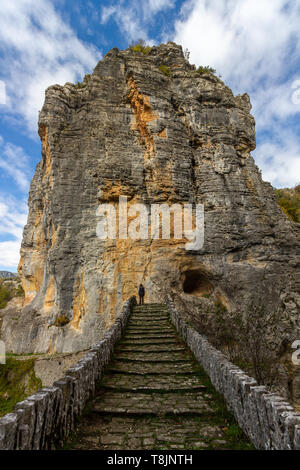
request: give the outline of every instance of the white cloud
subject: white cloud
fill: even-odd
[[[262,173],[267,181],[271,181],[274,186],[279,188],[296,186],[295,185],[300,183],[300,140],[298,139],[289,131],[282,129],[281,133],[275,138],[266,140],[258,146],[255,152],[255,159],[262,172]]]
[[[28,208],[25,197],[18,199],[2,191],[0,194],[0,241],[0,258],[0,265],[6,268],[10,267],[11,269],[16,270],[19,259],[19,254],[24,225],[26,224]],[[7,176],[12,180],[14,180],[17,186],[27,196],[27,192],[31,173],[30,168],[30,160],[22,148],[10,143],[5,143],[3,137],[0,135],[0,181],[2,176]]]
[[[0,241],[0,265],[7,267],[11,267],[15,271],[19,261],[20,253],[19,255],[23,229],[27,219],[27,205],[25,200],[18,200],[12,197],[6,197],[8,196],[0,193],[0,234],[1,238],[12,238],[12,240]]]
[[[4,81],[0,80],[0,105],[5,105],[6,103],[6,86]]]
[[[17,269],[20,257],[20,242],[16,241],[7,241],[5,242],[0,242],[0,265],[4,266],[8,268],[9,268],[15,272]]]
[[[4,175],[8,176],[14,180],[22,191],[27,192],[29,186],[31,174],[30,165],[30,159],[25,153],[22,148],[10,143],[6,143],[3,149],[0,149],[0,168],[4,171]],[[3,139],[1,136],[0,145],[3,144]],[[0,177],[2,176],[0,173]]]
[[[287,71],[281,68],[298,57],[299,51],[290,48],[292,40],[296,46],[300,39],[299,22],[300,4],[299,0],[288,1],[284,0],[213,0],[207,1],[187,1],[181,19],[175,22],[175,40],[187,47],[191,52],[190,59],[198,64],[215,66],[226,79],[230,79],[237,88],[254,87],[264,78],[273,80]]]
[[[299,63],[300,59],[300,30],[299,26],[300,0],[187,0],[184,5],[179,18],[175,23],[174,40],[190,50],[190,60],[197,65],[208,65],[213,66],[235,93],[249,92],[253,108],[253,114],[256,120],[256,133],[266,132],[276,135],[284,132],[287,118],[295,116],[300,112],[300,107],[293,98],[298,91],[291,87],[300,79]],[[273,184],[290,186],[297,182],[295,176],[299,170],[300,148],[296,131],[289,130],[289,143],[283,136],[274,142],[272,138],[259,147],[255,154],[256,161],[262,169],[263,177]]]
[[[135,41],[141,38],[145,40],[149,45],[153,45],[155,41],[149,37],[148,31],[149,27],[155,20],[155,15],[162,11],[175,7],[175,2],[172,0],[145,0],[141,2],[138,0],[133,0],[127,1],[121,0],[116,4],[102,7],[101,14],[101,23],[104,24],[111,20],[113,20],[117,25],[122,34],[131,42]]]
[[[7,104],[11,113],[19,113],[25,120],[27,127],[32,131],[36,131],[38,114],[43,104],[45,90],[49,85],[57,83],[63,84],[68,81],[74,82],[93,69],[100,58],[100,53],[91,45],[87,45],[78,39],[72,29],[63,21],[55,10],[50,0],[41,0],[37,2],[33,0],[1,0],[1,13],[0,46],[4,53],[0,63],[1,77],[6,83]]]

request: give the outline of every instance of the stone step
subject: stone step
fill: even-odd
[[[158,362],[190,362],[190,356],[186,353],[182,351],[178,352],[134,352],[130,351],[126,352],[119,352],[114,354],[114,359],[122,360],[126,361],[153,362],[153,361]]]
[[[163,415],[167,414],[174,415],[181,415],[185,414],[192,415],[203,415],[213,413],[213,410],[208,404],[203,397],[203,393],[197,391],[178,393],[174,392],[160,393],[144,393],[138,392],[134,393],[128,392],[114,392],[111,390],[104,390],[104,393],[100,394],[95,400],[93,410],[96,412],[103,414],[148,415]]]
[[[139,320],[130,320],[127,324],[128,326],[132,326],[135,325],[148,327],[152,325],[155,326],[159,327],[166,326],[171,327],[172,325],[169,320],[154,320],[156,319],[143,320],[137,319]]]
[[[170,338],[161,337],[157,339],[155,338],[149,338],[129,339],[125,338],[118,343],[119,346],[137,345],[156,344],[177,345],[182,344],[182,343],[179,339],[175,338],[176,337]]]
[[[129,318],[130,320],[133,319],[135,320],[140,319],[148,320],[153,319],[162,319],[170,321],[170,319],[169,315],[163,314],[143,314],[137,313],[139,314],[133,313]]]
[[[164,307],[158,308],[160,307],[146,308],[142,306],[137,306],[133,308],[132,312],[144,313],[144,312],[148,313],[149,312],[169,313],[169,309]]]
[[[115,360],[111,364],[106,371],[110,373],[115,372],[121,372],[125,374],[138,374],[142,375],[149,374],[167,374],[171,375],[176,374],[194,374],[194,368],[192,364],[184,362],[180,363],[163,362],[159,363],[155,362],[128,362]]]
[[[145,339],[151,339],[149,338],[158,339],[163,339],[161,338],[169,339],[178,340],[178,337],[174,334],[172,334],[168,332],[164,332],[142,331],[134,330],[127,333],[123,336],[123,339],[127,341],[127,340],[140,338]]]
[[[229,442],[224,439],[224,432],[220,425],[214,424],[202,417],[200,421],[198,416],[180,416],[180,422],[177,416],[167,416],[156,418],[152,416],[125,416],[124,414],[120,416],[101,415],[97,414],[92,420],[85,418],[86,427],[82,429],[79,440],[71,448],[78,450],[84,450],[88,449],[93,450],[151,450],[156,449],[177,450],[205,449],[209,447],[209,443],[212,442],[215,448],[224,449]]]
[[[143,312],[141,311],[139,312],[135,311],[134,310],[130,316],[131,317],[137,317],[139,316],[148,318],[152,316],[159,317],[167,317],[169,318],[170,316],[168,312],[157,311],[157,312],[152,311],[147,312]]]
[[[134,329],[138,329],[155,330],[155,331],[163,329],[169,328],[169,323],[153,323],[153,322],[146,324],[141,322],[141,323],[136,322],[132,322],[127,325],[127,329],[130,328]]]
[[[170,316],[168,312],[164,312],[160,311],[156,312],[144,312],[140,311],[140,312],[133,311],[130,317],[139,317],[139,316],[148,318],[152,316],[159,317],[165,317],[169,318],[169,316]]]
[[[144,303],[143,305],[136,305],[132,308],[135,309],[167,309],[167,306],[164,304],[145,303]]]
[[[143,316],[137,315],[135,316],[131,316],[129,319],[129,321],[143,321],[147,322],[152,321],[170,321],[168,317],[166,316]]]
[[[179,344],[175,345],[161,344],[148,344],[144,345],[136,344],[126,345],[122,344],[115,349],[116,353],[121,352],[130,352],[128,351],[137,352],[143,352],[147,353],[152,352],[171,352],[186,351],[185,347]]]
[[[146,305],[138,305],[133,308],[133,311],[147,311],[145,312],[152,311],[159,311],[159,312],[163,311],[167,312],[168,310],[168,308],[163,306],[154,306]]]
[[[147,313],[143,312],[133,312],[130,316],[130,318],[144,318],[148,319],[153,317],[158,318],[170,318],[169,314],[168,314],[164,312],[156,312],[158,313],[151,312]]]
[[[126,334],[122,337],[127,340],[136,339],[161,339],[165,338],[166,339],[178,339],[178,337],[175,333],[171,333],[163,334],[159,332],[160,333],[154,333],[150,332],[146,333],[141,333],[137,332],[135,333]]]
[[[215,406],[211,404],[213,398],[197,373],[198,368],[194,361],[193,356],[177,333],[169,319],[168,309],[160,304],[147,304],[143,306],[135,306],[124,335],[118,343],[111,362],[107,366],[96,397],[92,403],[92,411],[81,418],[85,424],[72,449],[93,450],[161,450],[203,449],[207,448],[225,449],[228,443],[224,438],[224,425],[216,425]]]
[[[152,319],[152,318],[148,320],[137,319],[133,320],[129,320],[127,324],[130,325],[135,325],[152,326],[150,325],[162,326],[164,325],[171,326],[170,321],[165,319]]]
[[[206,387],[202,384],[197,376],[186,375],[174,376],[166,375],[162,374],[154,376],[150,374],[144,375],[130,375],[119,373],[113,374],[106,374],[101,383],[102,387],[118,391],[130,391],[153,392],[161,392],[159,393],[174,391],[180,392],[185,391],[200,390],[205,391]]]
[[[127,327],[126,332],[130,332],[134,331],[141,332],[146,332],[150,331],[150,329],[149,327],[132,325],[132,326]],[[171,327],[164,326],[160,327],[153,327],[151,328],[151,332],[162,332],[166,333],[170,332],[174,332],[174,329]]]

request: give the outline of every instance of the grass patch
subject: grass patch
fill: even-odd
[[[201,296],[208,299],[211,297],[211,294],[209,293],[205,293]]]
[[[36,377],[34,370],[34,359],[22,360],[17,360],[12,357],[8,357],[5,364],[0,365],[0,416],[2,416],[13,411],[16,404],[35,392],[42,387],[42,383],[40,379]]]
[[[228,409],[224,398],[213,386],[209,377],[204,370],[195,359],[194,362],[195,369],[197,370],[196,374],[201,378],[201,382],[206,386],[206,391],[211,397],[207,397],[206,399],[214,410],[215,414],[211,416],[209,423],[222,426],[225,434],[225,438],[228,442],[225,447],[228,449],[241,450],[255,450],[254,446],[236,422],[234,416]],[[206,448],[209,450],[210,447]],[[211,448],[213,449],[213,444]]]
[[[165,75],[169,77],[172,77],[172,73],[169,67],[165,65],[161,64],[160,67],[159,66],[161,72]]]

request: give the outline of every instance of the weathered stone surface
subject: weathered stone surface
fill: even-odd
[[[202,381],[203,377],[189,350],[152,362],[152,353],[144,352],[138,357],[120,359],[120,353],[116,353],[100,384],[100,389],[96,391],[96,381],[102,377],[104,368],[111,360],[115,345],[125,332],[124,342],[127,338],[126,324],[136,299],[131,298],[125,305],[120,315],[102,340],[95,344],[88,354],[69,370],[68,375],[54,383],[53,387],[44,388],[17,405],[14,413],[4,416],[0,421],[0,449],[50,449],[64,442],[75,428],[75,418],[79,417],[88,400],[97,394],[92,404],[92,411],[79,427],[79,441],[72,436],[73,448],[90,449],[208,449],[244,448],[250,444],[245,441],[233,442],[226,434],[224,426],[215,426],[219,405],[214,403],[214,395]],[[240,426],[258,449],[275,449],[300,450],[299,438],[300,414],[295,412],[292,406],[281,397],[268,391],[266,387],[257,385],[256,381],[230,362],[203,337],[185,323],[169,295],[166,299],[170,309],[171,320],[192,351],[209,375],[214,386],[222,394]],[[173,338],[180,342],[173,328]],[[172,356],[179,354],[178,360]],[[179,366],[178,374],[174,369]]]
[[[16,405],[14,413],[8,414],[0,419],[0,450],[45,450],[55,448],[58,444],[62,444],[74,428],[75,419],[80,416],[88,399],[93,397],[97,380],[101,378],[104,368],[111,359],[116,342],[123,334],[132,308],[137,300],[133,297],[125,302],[122,310],[115,323],[106,334],[106,338],[94,345],[89,352],[67,371],[67,375],[55,382],[52,387],[45,387]]]
[[[221,426],[215,401],[203,381],[203,376],[199,376],[199,368],[190,352],[185,348],[187,353],[183,356],[187,362],[170,360],[151,362],[147,350],[139,353],[145,357],[137,359],[131,358],[123,362],[118,359],[119,353],[115,352],[113,361],[106,370],[95,398],[90,404],[90,412],[79,424],[75,435],[70,436],[70,440],[67,444],[68,448],[78,449],[180,449],[229,448],[232,444],[231,439],[226,439],[225,420]],[[135,307],[129,323],[134,324],[138,317],[135,312],[142,310],[145,324],[153,314],[160,312],[161,306],[152,304],[141,307]],[[129,326],[122,340],[118,344],[118,349],[123,350],[128,336]],[[184,345],[173,328],[173,338],[179,344]],[[250,445],[245,438],[238,445]],[[164,338],[160,338],[160,342],[164,346]],[[154,326],[149,326],[150,333]],[[120,368],[120,364],[125,366]]]
[[[3,417],[0,421],[0,450],[14,450],[17,448],[18,436],[18,415],[14,413],[9,413]]]
[[[19,271],[25,291],[27,305],[18,314],[10,309],[4,317],[1,334],[10,352],[69,352],[87,349],[99,339],[114,321],[122,302],[134,294],[140,281],[144,280],[148,301],[161,299],[164,291],[172,286],[180,294],[191,273],[195,272],[199,282],[192,286],[185,286],[190,296],[200,297],[209,287],[229,309],[244,308],[254,298],[263,298],[267,309],[281,308],[286,337],[294,340],[299,334],[299,225],[290,222],[277,205],[272,187],[263,181],[250,153],[255,147],[254,120],[250,113],[251,106],[248,95],[234,96],[219,78],[209,75],[199,75],[185,59],[180,46],[169,43],[152,49],[148,55],[113,49],[97,65],[92,75],[86,77],[82,84],[54,85],[46,90],[45,102],[39,118],[39,132],[42,143],[42,160],[38,165],[30,189],[28,222],[24,231]],[[100,203],[113,203],[117,209],[119,195],[127,196],[129,206],[137,202],[145,203],[149,209],[151,203],[205,203],[205,243],[202,250],[190,252],[184,249],[185,240],[117,240],[101,241],[96,235],[97,218],[96,211]],[[162,64],[170,68],[173,77],[167,76],[159,69]],[[69,322],[62,326],[56,326],[60,319]]]
[[[228,361],[226,357],[212,346],[205,338],[186,324],[174,303],[170,295],[167,295],[166,302],[169,306],[173,323],[209,376],[214,386],[224,397],[229,408],[233,413],[239,425],[249,437],[257,449],[274,450],[299,450],[298,429],[300,418],[300,414],[295,412],[294,408],[280,396],[270,392],[266,387],[258,385],[254,379],[248,376],[238,367]]]

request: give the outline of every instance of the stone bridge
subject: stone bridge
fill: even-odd
[[[270,392],[229,361],[202,336],[184,322],[169,295],[164,305],[150,304],[140,307],[136,306],[136,300],[133,296],[127,301],[112,327],[107,331],[102,340],[95,344],[88,353],[69,369],[65,377],[55,382],[52,387],[45,387],[16,405],[14,412],[6,415],[0,421],[0,450],[33,450],[56,449],[66,445],[72,449],[217,449],[242,448],[300,450],[300,415],[282,398]],[[218,395],[215,390],[221,394],[239,426],[246,435],[240,447],[233,447],[217,415]],[[89,412],[82,413],[89,402]]]

